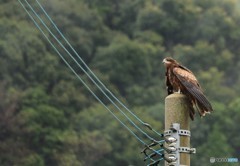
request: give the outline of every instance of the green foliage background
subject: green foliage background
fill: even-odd
[[[191,161],[192,165],[214,165],[209,162],[210,157],[240,157],[240,151],[239,123],[240,117],[240,73],[240,0],[124,0],[120,1],[110,0],[70,0],[66,1],[58,0],[41,0],[44,7],[79,54],[103,82],[135,113],[142,119],[152,125],[157,130],[163,133],[164,123],[164,100],[166,93],[164,82],[164,68],[161,63],[163,58],[167,56],[172,56],[189,68],[196,74],[214,108],[214,113],[201,119],[197,117],[191,125],[192,137],[191,142],[192,146],[197,148],[197,154],[192,156]],[[62,166],[101,165],[105,166],[144,165],[143,156],[139,153],[143,146],[125,129],[97,102],[60,59],[40,33],[35,27],[18,2],[14,0],[0,0],[0,166],[7,166],[13,165],[22,166]],[[87,81],[87,77],[79,69],[77,73]],[[90,84],[95,93],[99,94],[97,88]],[[106,104],[111,105],[105,98],[101,96]]]

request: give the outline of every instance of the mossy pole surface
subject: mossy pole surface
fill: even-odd
[[[186,96],[182,94],[175,93],[170,95],[165,98],[165,130],[169,130],[170,127],[172,123],[179,123],[180,125],[180,129],[185,130],[190,130],[190,126],[189,107],[189,102]],[[190,166],[190,154],[184,153],[180,153],[180,165],[189,166]],[[184,136],[180,136],[180,147],[190,147],[190,137]],[[169,165],[166,162],[165,161],[165,166]]]

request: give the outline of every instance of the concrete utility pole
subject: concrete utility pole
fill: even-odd
[[[175,166],[183,165],[186,166],[190,166],[190,153],[194,153],[196,149],[191,149],[190,146],[190,131],[189,133],[190,127],[189,106],[190,103],[185,95],[181,94],[174,93],[166,97],[165,102],[165,131],[171,132],[171,130],[170,130],[173,126],[173,124],[177,124],[179,126],[180,123],[180,130],[176,130],[177,136],[180,140],[180,142],[178,142],[179,147],[177,147],[177,150],[173,153],[178,155],[176,164],[172,164]],[[167,166],[172,165],[165,161],[165,166]],[[174,134],[174,130],[172,130],[173,132]],[[167,146],[166,143],[165,146]]]

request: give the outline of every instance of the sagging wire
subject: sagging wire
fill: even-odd
[[[136,128],[143,134],[150,139],[156,141],[155,139],[150,136],[135,124],[121,109],[117,106],[115,102],[112,101],[112,100],[104,91],[96,82],[88,73],[78,62],[66,48],[53,33],[50,29],[42,19],[33,8],[28,2],[29,1],[25,0],[26,4],[27,4],[34,14],[40,21],[47,30],[52,36],[60,45],[74,61],[78,66],[88,77],[99,89],[110,102],[125,116],[132,125]],[[151,129],[150,125],[148,125],[148,128]],[[79,55],[78,57],[80,57]]]
[[[135,136],[135,138],[147,147],[149,146],[141,139],[112,112],[102,101],[90,88],[82,79],[71,66],[59,51],[56,47],[47,36],[37,22],[30,13],[20,0],[18,0],[19,2],[32,20],[36,26],[44,36],[57,53],[66,64],[90,92],[110,113],[114,116],[114,118],[118,120],[129,132]],[[140,128],[115,104],[106,94],[92,78],[88,74],[81,66],[76,60],[62,44],[50,30],[39,16],[28,2],[25,0],[26,3],[32,11],[38,18],[42,23],[48,31],[63,48],[73,59],[79,66],[88,76],[94,83],[102,92],[113,104],[119,111],[125,115],[125,116],[134,126],[136,128],[140,131],[151,140],[159,143],[164,142],[164,140],[158,141],[157,141],[151,137],[147,134]],[[161,136],[163,135],[161,134],[160,134],[154,130],[149,125],[145,123],[134,114],[110,92],[102,82],[98,79],[81,58],[78,54],[77,55],[82,62],[85,66],[94,76],[97,80],[111,96],[123,106],[127,111],[131,112],[131,114],[143,124],[153,131]],[[157,151],[149,147],[149,149],[153,151],[154,153],[159,155],[162,156],[162,155],[159,150]],[[76,52],[67,40],[66,41],[72,49]],[[150,157],[149,157],[153,162],[157,162]],[[63,38],[66,39],[63,35],[64,34],[60,33]],[[57,27],[55,23],[54,25],[56,27]],[[60,32],[58,28],[56,29]],[[38,4],[40,4],[37,0]],[[42,6],[41,7],[43,10]]]
[[[70,43],[59,29],[57,26],[46,11],[38,0],[36,0],[37,3],[45,15],[52,24],[53,26],[64,40],[71,49],[81,62],[84,66],[96,80],[111,96],[112,97],[124,108],[135,118],[141,123],[145,126],[146,126],[151,130],[160,136],[162,136],[162,134],[158,132],[154,129],[148,124],[144,122],[138,117],[129,109],[109,90],[103,83],[94,73],[88,66],[77,52],[72,46]],[[92,77],[90,76],[88,75],[88,77]]]

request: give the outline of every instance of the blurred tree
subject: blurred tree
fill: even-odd
[[[205,142],[197,149],[197,153],[201,154],[201,156],[192,156],[192,160],[191,164],[196,165],[200,162],[201,164],[205,165],[209,165],[210,161],[210,157],[220,158],[224,158],[232,155],[233,149],[229,146],[228,141],[225,134],[220,129],[218,125],[214,125],[214,126],[212,129],[212,133],[209,133],[207,138],[205,134],[205,136],[204,138]]]
[[[53,17],[54,22],[58,25],[59,29],[64,33],[69,41],[80,56],[85,60],[87,64],[90,63],[95,54],[96,47],[100,45],[106,45],[109,41],[110,33],[107,27],[103,23],[102,19],[96,11],[89,8],[88,5],[80,1],[72,0],[68,1],[68,5],[65,4],[65,2],[57,0],[50,1],[52,2],[46,1],[43,2],[44,6],[49,14]],[[67,48],[69,48],[65,42],[64,42]],[[69,52],[73,53],[72,51]]]
[[[236,124],[235,121],[236,123],[239,119],[240,115],[239,111],[240,105],[240,98],[236,98],[232,101],[231,101],[227,110],[229,112],[228,114],[228,118],[225,120],[225,124],[227,125],[223,125],[221,126],[223,131],[227,131],[228,132],[227,136],[229,141],[230,146],[232,146],[233,150],[234,151],[233,156],[238,156],[240,151],[240,147],[239,136],[238,134],[239,128]]]
[[[208,42],[204,41],[198,41],[194,46],[184,45],[176,45],[176,47],[174,49],[174,53],[176,57],[176,59],[178,59],[184,64],[188,64],[188,68],[189,68],[194,71],[202,70],[206,70],[210,68],[215,62],[214,58],[216,55],[216,51],[214,47],[214,45],[210,45]],[[187,57],[189,58],[184,58]]]
[[[47,95],[41,89],[37,88],[28,91],[23,97],[22,102],[22,110],[18,116],[18,118],[22,120],[21,124],[24,135],[24,140],[28,144],[28,148],[34,150],[43,157],[46,165],[56,165],[59,159],[54,157],[56,153],[57,154],[62,153],[69,148],[75,147],[70,144],[75,144],[74,140],[75,134],[70,130],[68,120],[65,116],[63,111],[50,106],[49,100]],[[38,100],[43,99],[45,100]]]
[[[214,108],[213,114],[202,119],[197,118],[192,124],[192,144],[197,148],[197,152],[192,161],[193,165],[208,165],[210,156],[216,157],[235,156],[239,153],[239,143],[237,133],[239,128],[236,124],[239,118],[238,108],[240,88],[239,61],[240,23],[239,0],[214,0],[210,1],[202,0],[157,0],[145,1],[141,0],[123,1],[70,0],[66,2],[61,0],[43,0],[41,3],[57,25],[82,58],[100,78],[108,88],[142,119],[160,131],[163,131],[163,101],[166,94],[164,82],[164,67],[161,63],[164,56],[172,56],[191,69],[197,76]],[[102,108],[79,81],[57,56],[55,52],[43,37],[40,32],[35,29],[31,21],[18,2],[14,0],[1,0],[0,5],[0,108],[0,165],[6,166],[13,165],[61,165],[143,165],[142,157],[139,153],[142,147],[130,133],[125,129]],[[104,102],[112,108],[109,101],[66,54],[62,52],[79,75]],[[32,1],[31,3],[57,36],[60,36],[41,11],[36,3]],[[126,118],[115,110],[125,123]],[[69,49],[63,38],[59,40]]]
[[[84,0],[90,7],[98,10],[102,17],[105,24],[110,28],[114,30],[118,30],[122,31],[131,37],[135,29],[135,24],[134,24],[136,20],[138,12],[140,11],[144,4],[144,0],[132,0],[131,2],[127,0],[121,1],[122,2],[113,0],[109,1],[103,0],[105,1],[89,0]]]
[[[222,102],[226,103],[232,100],[236,94],[236,92],[230,88],[226,86],[224,86],[224,77],[223,72],[219,72],[216,68],[212,67],[207,71],[203,71],[199,73],[199,78],[200,82],[204,83],[204,87],[207,95],[213,97],[214,101]]]
[[[108,47],[99,49],[98,55],[96,61],[95,59],[95,64],[98,68],[101,71],[105,74],[109,75],[109,80],[119,89],[121,94],[126,97],[129,103],[137,104],[141,104],[142,102],[141,100],[139,101],[136,100],[139,95],[147,88],[153,83],[151,77],[154,72],[153,67],[152,69],[154,63],[150,61],[156,57],[160,57],[157,54],[162,52],[158,49],[149,44],[142,44],[138,42],[132,41],[125,37],[119,37],[116,38],[114,42]],[[146,98],[143,96],[144,99],[148,98],[153,99],[150,94],[155,92],[150,87],[149,92],[150,93],[146,92]]]

